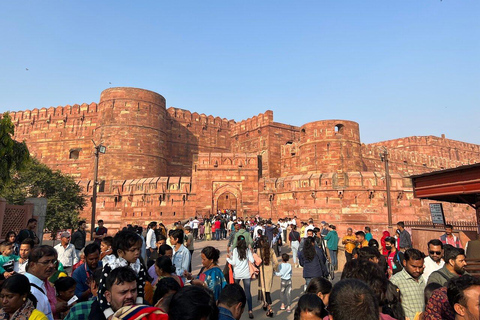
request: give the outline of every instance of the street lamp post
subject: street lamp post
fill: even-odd
[[[391,228],[393,227],[392,222],[392,212],[391,203],[390,184],[389,167],[388,154],[388,150],[385,148],[383,153],[380,156],[385,165],[385,174],[386,186],[387,200],[388,220],[388,227]]]
[[[91,240],[93,240],[94,227],[95,223],[96,209],[97,191],[98,185],[98,169],[99,157],[100,153],[105,154],[106,150],[106,147],[100,144],[101,145],[96,145],[94,141],[92,140],[95,146],[95,150],[94,157],[95,155],[94,170],[94,182],[92,198],[92,202],[91,223]]]

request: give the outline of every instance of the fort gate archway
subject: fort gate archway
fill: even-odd
[[[236,183],[230,183],[226,184],[220,183],[214,183],[214,187],[212,201],[214,210],[226,210],[224,209],[236,210],[238,215],[240,215],[243,213],[242,206],[242,193],[240,188],[240,184]]]
[[[227,191],[220,195],[217,201],[217,211],[219,210],[223,211],[224,210],[237,210],[237,200],[236,196],[232,193]]]

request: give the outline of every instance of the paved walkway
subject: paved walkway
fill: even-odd
[[[274,318],[281,319],[286,319],[293,320],[293,312],[299,297],[300,297],[303,292],[304,280],[302,275],[303,269],[299,268],[293,268],[292,283],[292,313],[288,313],[284,310],[280,310],[281,303],[280,300],[280,278],[275,276],[274,280],[271,295],[273,303],[273,309],[275,313]],[[196,275],[202,266],[200,255],[202,248],[209,246],[217,247],[221,253],[220,255],[219,266],[223,269],[226,263],[226,254],[227,240],[222,240],[220,241],[199,241],[195,243],[195,250],[193,256],[192,267],[193,271],[192,274]],[[258,281],[252,281],[251,290],[253,301],[253,312],[256,319],[267,319],[265,312],[262,308],[262,304],[257,300],[258,296]],[[282,253],[289,253],[291,256],[291,249],[287,246],[282,246]],[[246,307],[241,319],[248,319],[248,308]],[[336,273],[335,282],[337,281],[340,274]],[[289,262],[293,265],[292,257]]]

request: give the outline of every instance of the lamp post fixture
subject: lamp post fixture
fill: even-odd
[[[106,151],[106,147],[100,144],[101,145],[96,145],[94,141],[92,140],[94,144],[95,148],[95,152],[94,154],[95,158],[94,167],[94,182],[92,198],[92,202],[91,223],[91,240],[93,240],[94,227],[95,223],[96,210],[97,190],[99,184],[98,181],[98,167],[99,157],[100,153],[105,155]]]
[[[384,151],[380,155],[382,162],[384,162],[385,166],[385,176],[386,186],[387,200],[388,220],[388,225],[389,229],[393,228],[392,221],[392,212],[391,203],[390,186],[389,165],[388,156],[388,152],[387,148],[384,148]]]

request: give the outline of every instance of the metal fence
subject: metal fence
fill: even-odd
[[[461,231],[477,231],[478,227],[477,223],[474,221],[446,221],[446,224],[449,224],[453,226],[454,230]],[[404,221],[406,229],[407,228],[427,228],[444,229],[446,225],[440,224],[434,224],[430,221]]]

